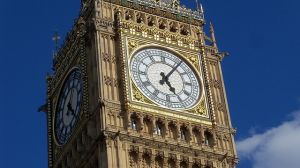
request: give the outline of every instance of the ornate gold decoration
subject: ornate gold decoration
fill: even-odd
[[[154,103],[142,94],[138,89],[132,81],[133,95],[134,100],[145,103],[150,104],[154,104]]]
[[[129,55],[131,55],[132,51],[139,46],[139,43],[136,41],[132,40],[128,42],[128,45]]]
[[[184,55],[186,59],[187,58],[189,62],[193,64],[195,68],[196,66],[197,70],[199,67],[199,63],[198,56],[197,55],[193,55],[189,54],[190,55]]]
[[[154,38],[155,40],[169,44],[175,45],[184,48],[188,48],[192,50],[198,51],[200,49],[199,46],[197,46],[193,45],[199,40],[196,38],[191,36],[183,35],[183,34],[166,29],[162,29],[160,24],[158,27],[149,26],[144,24],[136,23],[132,21],[128,20],[124,20],[121,24],[122,24],[122,32],[137,36],[142,36],[143,38],[152,39]],[[158,23],[165,24],[166,20],[160,19]],[[171,24],[176,27],[180,26],[175,24]]]
[[[207,114],[207,109],[205,105],[205,100],[202,100],[196,107],[190,110],[187,111],[203,116],[206,116]]]

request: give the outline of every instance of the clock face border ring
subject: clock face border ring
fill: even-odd
[[[54,109],[54,112],[52,116],[52,132],[54,141],[57,146],[62,146],[66,144],[69,140],[73,133],[73,132],[77,125],[81,115],[83,98],[84,97],[83,94],[84,90],[83,89],[83,84],[84,82],[82,76],[82,71],[80,67],[76,66],[75,66],[71,68],[70,68],[66,74],[61,81],[62,81],[62,84],[59,86],[58,91],[58,97],[56,101],[53,109]],[[71,130],[69,137],[66,138],[65,142],[61,143],[59,142],[56,131],[56,117],[58,114],[58,107],[60,103],[60,99],[62,99],[61,95],[64,93],[64,88],[72,74],[73,73],[77,72],[75,71],[79,71],[80,73],[80,81],[79,81],[81,84],[81,92],[82,92],[80,96],[81,96],[80,100],[79,109],[77,116],[75,116],[76,119],[73,130]]]
[[[128,82],[134,84],[141,93],[145,96],[144,93],[140,90],[142,89],[138,87],[135,80],[132,79],[133,75],[131,71],[131,65],[134,58],[134,56],[140,52],[147,49],[157,49],[171,54],[181,60],[187,65],[194,75],[195,76],[199,86],[198,85],[199,94],[197,99],[194,104],[190,106],[187,108],[172,108],[172,110],[186,110],[195,108],[203,99],[204,97],[204,91],[205,93],[204,87],[203,80],[200,74],[200,69],[196,68],[193,64],[193,63],[188,60],[183,54],[179,52],[174,49],[163,46],[158,45],[154,44],[149,44],[145,45],[142,45],[134,49],[132,52],[128,53],[127,52],[128,60],[128,74],[131,80]],[[130,92],[132,99],[133,97],[132,92]],[[197,62],[200,66],[201,65],[200,62]],[[197,58],[197,61],[199,59],[201,58]],[[149,98],[148,96],[145,97]],[[164,107],[167,108],[169,107]]]

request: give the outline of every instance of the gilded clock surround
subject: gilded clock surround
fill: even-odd
[[[160,168],[174,167],[213,168],[235,168],[237,158],[234,141],[235,128],[232,128],[222,75],[221,62],[225,54],[218,51],[213,28],[211,24],[209,36],[204,31],[205,22],[203,11],[193,11],[181,6],[178,0],[172,0],[172,8],[166,6],[159,1],[145,0],[83,0],[79,16],[61,48],[55,56],[53,63],[54,74],[47,76],[48,89],[47,94],[48,148],[49,167],[115,168],[155,167]],[[203,94],[198,104],[192,109],[185,111],[178,111],[159,107],[142,95],[130,79],[128,68],[130,57],[134,52],[145,46],[157,46],[177,52],[185,61],[189,63],[202,82]],[[78,123],[68,142],[61,146],[56,143],[53,130],[54,113],[58,99],[59,92],[65,77],[73,67],[79,67],[82,73],[83,87],[83,98],[81,115]]]
[[[124,40],[127,41],[127,50],[128,48],[127,57],[128,62],[127,66],[129,67],[131,56],[138,51],[139,51],[146,48],[160,48],[164,50],[169,52],[174,53],[182,59],[186,61],[190,65],[197,76],[198,80],[201,82],[200,87],[201,85],[200,92],[201,92],[199,100],[192,108],[186,110],[186,112],[188,112],[202,117],[209,118],[206,105],[207,104],[206,97],[205,93],[203,92],[204,88],[202,83],[201,71],[199,68],[199,60],[198,55],[192,55],[196,53],[194,53],[188,56],[187,55],[182,53],[183,51],[179,52],[171,48],[164,47],[157,44],[144,42],[139,42],[136,40]],[[127,81],[131,87],[131,91],[129,95],[129,100],[138,101],[136,102],[144,103],[140,106],[143,106],[143,104],[148,104],[156,106],[155,104],[141,93],[135,84],[132,80]],[[162,107],[160,110],[163,112],[170,111],[168,110],[164,110]],[[128,78],[130,78],[130,73],[128,69],[127,75],[128,73]]]

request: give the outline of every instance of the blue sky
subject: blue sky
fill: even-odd
[[[204,7],[207,21],[212,21],[214,25],[219,49],[230,53],[229,57],[225,58],[222,64],[230,110],[233,124],[238,130],[236,137],[241,162],[237,168],[279,168],[283,167],[298,168],[300,158],[293,156],[300,156],[300,107],[300,74],[299,68],[300,56],[299,52],[300,26],[300,1],[294,0],[254,0],[250,1],[232,0],[208,0],[202,2]],[[52,0],[32,0],[26,1],[16,0],[2,2],[0,6],[0,18],[1,22],[0,31],[0,95],[0,167],[11,168],[23,167],[38,168],[47,167],[46,118],[45,114],[36,112],[38,107],[44,102],[46,90],[45,75],[51,71],[52,53],[54,47],[51,37],[56,30],[63,36],[69,31],[78,12],[80,1]],[[186,6],[194,6],[194,1],[185,1]]]

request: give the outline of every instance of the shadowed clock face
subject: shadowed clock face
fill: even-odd
[[[180,110],[181,109],[187,109],[191,108],[198,102],[200,95],[200,83],[195,73],[186,62],[179,57],[172,53],[161,49],[152,48],[148,48],[139,51],[132,56],[130,67],[131,77],[134,82],[140,91],[148,98],[157,104],[163,107]]]
[[[60,94],[59,100],[56,108],[57,108],[55,116],[55,133],[57,141],[60,145],[65,144],[68,139],[69,138],[76,123],[79,117],[80,111],[80,106],[82,98],[82,85],[81,74],[79,69],[74,69],[68,76],[66,79]]]

